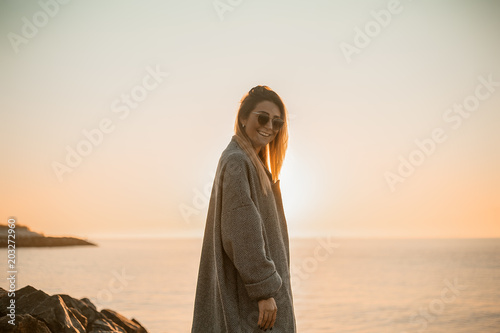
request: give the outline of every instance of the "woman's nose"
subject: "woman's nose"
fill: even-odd
[[[270,120],[266,123],[265,128],[266,128],[272,131],[273,130],[272,121],[273,120]]]

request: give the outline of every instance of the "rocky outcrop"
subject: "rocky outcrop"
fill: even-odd
[[[0,318],[0,328],[1,332],[10,333],[10,332],[23,333],[31,332],[36,333],[52,333],[43,321],[41,321],[28,314],[16,316],[16,322],[14,326],[7,322],[11,319],[6,316]]]
[[[15,243],[16,247],[53,247],[72,246],[87,245],[96,246],[96,244],[89,242],[85,240],[71,237],[34,237],[24,238],[18,237]],[[0,247],[7,247],[7,239],[0,239]]]
[[[10,239],[16,242],[15,243],[16,247],[48,247],[71,246],[88,245],[95,246],[96,244],[90,242],[82,239],[71,237],[48,237],[41,233],[33,232],[28,227],[19,225],[15,227],[15,239]],[[5,225],[0,225],[0,247],[7,247],[8,243],[8,233],[9,227]]]
[[[106,332],[135,333],[147,333],[146,329],[135,319],[130,320],[113,310],[105,309],[99,312],[94,305],[86,298],[79,300],[63,294],[50,295],[31,286],[27,286],[15,292],[15,325],[12,325],[12,316],[8,307],[11,306],[11,298],[5,290],[0,287],[0,332],[31,333],[102,333]]]
[[[17,237],[27,238],[30,237],[44,237],[43,233],[39,233],[32,231],[26,226],[20,225],[16,225],[14,229],[15,229],[16,238]],[[0,234],[1,236],[5,236],[7,235],[10,228],[8,225],[1,225],[0,223]]]

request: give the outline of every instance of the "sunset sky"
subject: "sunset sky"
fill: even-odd
[[[282,97],[290,115],[289,148],[280,180],[290,236],[329,235],[343,237],[500,237],[500,2],[496,1],[217,1],[66,1],[65,5],[53,0],[29,1],[5,0],[0,3],[0,88],[2,93],[0,113],[0,216],[4,225],[10,215],[33,230],[50,235],[72,235],[85,237],[164,236],[201,236],[204,228],[209,191],[220,154],[229,143],[240,98],[254,85],[267,84]]]

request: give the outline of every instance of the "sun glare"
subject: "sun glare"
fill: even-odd
[[[280,177],[280,183],[285,213],[289,225],[297,225],[301,219],[305,214],[307,207],[311,205],[312,191],[312,184],[309,178],[304,176],[307,174],[305,167],[295,155],[293,149],[289,148],[285,160]]]

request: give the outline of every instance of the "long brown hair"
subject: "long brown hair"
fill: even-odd
[[[288,145],[288,117],[286,107],[278,94],[266,86],[256,86],[251,89],[242,99],[237,115],[235,125],[235,137],[238,143],[250,158],[256,169],[259,177],[262,190],[265,195],[271,190],[271,185],[264,167],[270,169],[272,176],[273,183],[277,181],[282,167]],[[241,120],[247,119],[258,103],[263,101],[268,101],[273,103],[279,108],[284,124],[272,141],[260,150],[259,154],[256,153],[251,141],[244,129]]]

